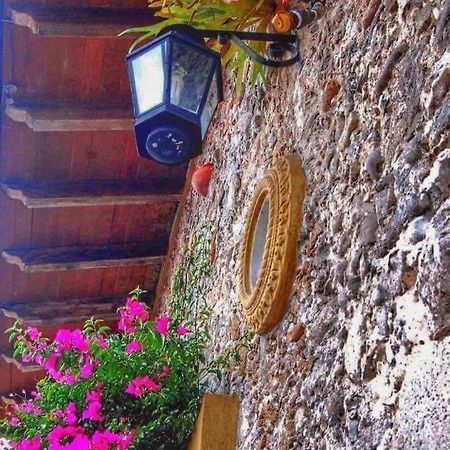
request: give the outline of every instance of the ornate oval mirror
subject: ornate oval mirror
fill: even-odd
[[[258,334],[265,334],[275,327],[281,320],[285,312],[295,275],[297,256],[297,242],[302,223],[303,203],[306,191],[306,181],[299,157],[294,154],[276,160],[274,166],[259,183],[247,217],[241,253],[241,263],[239,277],[239,285],[240,297],[244,312],[251,328]]]

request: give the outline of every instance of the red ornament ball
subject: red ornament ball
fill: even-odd
[[[191,184],[194,190],[203,197],[207,197],[209,185],[213,171],[213,164],[207,163],[197,168],[193,174]]]

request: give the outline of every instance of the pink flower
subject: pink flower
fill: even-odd
[[[53,342],[58,345],[57,346],[57,350],[58,352],[69,351],[71,348],[71,342],[72,334],[70,330],[66,329],[59,329],[57,332]]]
[[[170,373],[170,367],[166,366],[164,366],[161,371],[160,376],[161,380],[163,378],[166,378]]]
[[[92,376],[95,366],[95,362],[89,359],[87,360],[86,360],[84,364],[80,369],[80,378],[85,379],[89,378]]]
[[[103,335],[98,335],[97,338],[97,344],[100,348],[104,349],[108,348],[109,344],[108,343],[105,339]]]
[[[85,338],[84,337],[80,329],[76,329],[72,331],[72,335],[71,338],[73,347],[77,350],[84,353],[88,351],[89,349],[89,341]]]
[[[119,309],[119,313],[120,319],[118,323],[118,329],[121,331],[132,334],[136,331],[136,322],[140,322],[145,321],[149,319],[149,314],[146,310],[146,306],[142,303],[132,298],[128,298],[125,306]]]
[[[34,403],[30,400],[21,403],[20,408],[23,412],[29,414],[40,415],[42,411],[41,410],[38,406],[34,405]]]
[[[120,436],[118,450],[127,450],[133,441],[135,433],[133,429],[128,433],[122,433],[118,436]]]
[[[14,444],[12,444],[13,448],[17,449],[18,450],[40,450],[42,449],[41,444],[41,438],[40,436],[36,436],[30,439],[25,439]]]
[[[118,438],[115,434],[108,430],[101,431],[97,430],[92,437],[91,441],[95,450],[110,450],[111,446],[117,443]]]
[[[85,354],[89,349],[89,343],[87,339],[82,334],[81,330],[77,329],[73,330],[73,331],[65,329],[59,329],[55,337],[54,342],[56,344],[56,352],[65,352],[74,349],[79,351]]]
[[[99,421],[103,420],[101,413],[102,404],[101,401],[101,391],[88,391],[86,397],[87,407],[82,414],[82,418],[86,420]]]
[[[137,397],[141,397],[142,396],[144,392],[142,386],[138,384],[134,381],[131,381],[125,390],[125,392],[129,394]]]
[[[65,384],[71,386],[75,384],[76,382],[76,376],[72,374],[71,375],[69,371],[68,373],[64,374],[60,377],[58,381],[59,381],[63,384]]]
[[[130,382],[125,390],[125,392],[137,397],[141,397],[144,394],[150,391],[151,392],[159,391],[161,388],[161,386],[147,376],[147,375],[142,377],[138,377],[134,379]]]
[[[92,440],[91,440],[94,450],[109,450],[113,446],[114,449],[123,450],[127,450],[134,437],[134,430],[126,434],[124,433],[114,433],[107,429],[102,431],[97,430],[92,437]]]
[[[102,406],[100,402],[90,402],[88,406],[84,411],[82,415],[82,418],[86,420],[98,421],[102,421],[103,418],[100,412],[101,412],[101,406]]]
[[[151,391],[158,391],[161,389],[160,385],[156,383],[156,382],[148,378],[150,377],[146,376],[145,375],[143,382],[144,387],[148,390]]]
[[[128,315],[126,311],[122,310],[120,312],[120,319],[118,323],[118,329],[121,331],[132,334],[136,332],[136,327],[132,325],[133,323],[133,319],[129,316]]]
[[[12,417],[11,417],[10,421],[10,425],[15,427],[19,425],[20,421],[19,421],[18,417],[14,416]]]
[[[30,362],[32,359],[32,353],[29,352],[22,355],[22,361],[26,363]]]
[[[170,320],[168,316],[162,316],[156,323],[155,327],[156,331],[160,333],[161,335],[166,336],[168,332],[168,328]]]
[[[86,396],[86,400],[89,402],[97,402],[101,401],[102,393],[100,390],[95,390],[97,391],[88,391]]]
[[[44,364],[44,367],[49,373],[56,370],[56,366],[58,359],[60,355],[59,353],[53,352],[55,353],[51,353],[47,359]]]
[[[46,342],[40,342],[37,347],[39,350],[43,350],[47,349],[48,346]]]
[[[67,426],[68,427],[56,426],[48,435],[48,439],[49,443],[48,450],[86,450],[90,449],[90,440],[86,435],[83,427]]]
[[[141,321],[145,321],[149,319],[149,315],[146,309],[144,304],[134,299],[130,298],[127,299],[126,307],[127,307],[129,311],[129,315],[133,318],[137,318],[141,320]]]
[[[41,336],[41,334],[38,330],[38,329],[32,327],[28,327],[27,332],[28,337],[33,341],[37,341]]]
[[[70,402],[64,411],[64,418],[65,422],[69,425],[74,425],[77,421],[77,408],[75,403],[74,402]]]
[[[143,349],[142,348],[141,345],[137,340],[132,340],[126,347],[125,352],[128,354],[135,353],[133,352],[138,352]]]
[[[184,327],[185,326],[179,325],[177,328],[177,333],[181,336],[183,336],[187,334],[188,332],[189,334],[189,330]]]

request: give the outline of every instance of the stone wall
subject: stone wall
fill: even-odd
[[[296,67],[272,73],[265,89],[248,90],[241,99],[224,102],[208,136],[203,160],[213,162],[215,169],[208,199],[190,194],[181,227],[175,265],[184,246],[207,219],[216,227],[214,273],[209,300],[213,314],[211,355],[229,347],[246,326],[237,292],[239,253],[245,218],[256,184],[279,154],[297,153],[301,157],[308,181],[303,227],[298,247],[298,270],[288,312],[280,326],[267,336],[255,338],[254,349],[240,366],[232,368],[218,390],[238,394],[242,398],[239,450],[334,449],[450,449],[450,150],[449,146],[450,94],[449,10],[450,0],[328,0],[328,14],[316,25],[299,33],[304,60],[303,72]],[[228,86],[227,99],[233,95]]]

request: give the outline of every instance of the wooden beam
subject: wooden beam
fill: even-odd
[[[97,247],[87,247],[83,246],[77,247],[43,248],[27,250],[21,249],[12,249],[3,251],[3,257],[8,263],[18,265],[21,270],[28,273],[43,272],[50,272],[64,270],[75,270],[132,265],[145,265],[152,264],[159,265],[163,263],[167,251],[168,241],[158,241],[156,242],[147,242],[105,246]]]
[[[21,372],[25,373],[30,372],[34,372],[38,371],[43,370],[40,366],[35,363],[32,362],[28,363],[23,362],[19,359],[12,356],[13,355],[11,351],[7,350],[2,353],[1,356],[6,363],[15,365]]]
[[[12,181],[0,184],[9,197],[20,201],[29,208],[51,208],[85,206],[122,205],[133,204],[176,203],[180,200],[183,187],[184,180],[175,178],[154,178],[146,180],[98,180],[76,181],[42,182],[33,183],[18,181]]]
[[[90,36],[107,37],[117,37],[123,30],[133,27],[140,27],[155,24],[155,18],[150,8],[125,8],[62,6],[44,6],[16,4],[10,7],[10,16],[13,23],[20,26],[29,28],[35,34],[46,36],[77,36],[86,37]]]
[[[52,300],[40,303],[21,302],[19,303],[0,303],[0,311],[8,318],[21,321],[29,326],[45,326],[60,325],[83,322],[92,317],[104,320],[108,322],[114,321],[118,318],[117,309],[125,304],[126,295],[118,297],[83,299],[59,300]],[[150,303],[149,299],[146,303]]]
[[[32,104],[13,104],[7,104],[6,113],[11,120],[24,123],[31,129],[36,132],[73,131],[131,130],[133,126],[133,122],[131,108],[123,107],[110,108],[98,107],[91,105],[54,105]]]

